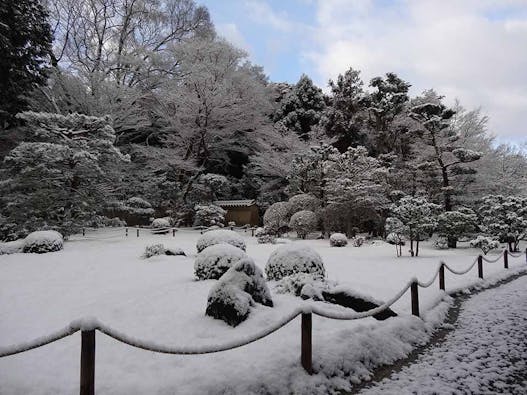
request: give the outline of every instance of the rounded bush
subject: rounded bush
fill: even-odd
[[[296,243],[292,243],[281,246],[274,251],[269,258],[265,268],[266,277],[271,280],[279,280],[284,277],[299,273],[309,273],[325,277],[325,270],[322,259],[318,253],[311,248],[304,245],[299,245]]]
[[[305,239],[308,234],[316,229],[317,225],[317,217],[315,213],[311,211],[307,210],[302,210],[292,215],[290,220],[289,227],[294,230],[297,234],[299,238]]]
[[[36,231],[29,234],[24,240],[22,249],[24,253],[44,253],[58,251],[63,249],[63,236],[58,232],[49,230],[47,231]]]
[[[289,208],[288,203],[284,202],[278,202],[273,204],[268,208],[264,214],[263,221],[266,229],[271,233],[275,234],[279,233],[281,229],[287,227],[288,223],[288,214]]]
[[[300,194],[293,196],[289,199],[288,203],[289,209],[289,215],[291,216],[296,213],[303,210],[307,210],[315,212],[321,205],[319,199],[318,199],[312,195],[308,194]]]
[[[246,246],[243,238],[239,234],[234,231],[222,229],[215,229],[217,230],[212,230],[205,233],[198,239],[196,246],[198,253],[202,251],[206,248],[212,245],[223,243],[229,244],[234,246],[244,251],[246,250]]]
[[[231,267],[243,258],[247,257],[244,251],[232,245],[224,243],[219,243],[205,248],[202,252],[197,255],[194,265],[194,271],[197,278],[201,280],[210,279],[218,279]]]
[[[347,245],[348,241],[347,236],[341,233],[333,233],[330,237],[330,246],[333,247],[343,247]]]
[[[352,245],[355,247],[360,247],[364,244],[365,240],[365,238],[361,236],[357,236],[352,239]]]
[[[169,220],[165,218],[157,218],[153,220],[151,226],[154,228],[168,228],[171,226]]]

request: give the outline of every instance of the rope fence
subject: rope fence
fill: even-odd
[[[478,277],[483,279],[483,261],[494,263],[503,257],[504,263],[504,268],[508,269],[508,255],[518,258],[524,254],[515,255],[505,250],[495,259],[486,259],[480,254],[466,270],[455,270],[444,262],[440,262],[432,278],[427,282],[422,282],[414,277],[396,294],[388,301],[378,307],[362,312],[329,311],[318,305],[306,302],[272,325],[256,333],[237,340],[218,345],[193,346],[168,346],[131,337],[104,324],[95,319],[88,319],[73,321],[70,325],[47,336],[16,345],[0,348],[0,357],[6,357],[28,351],[57,341],[81,331],[81,360],[80,395],[94,395],[95,359],[95,334],[96,330],[116,340],[133,347],[153,352],[177,355],[197,355],[221,352],[241,347],[257,341],[277,331],[301,315],[301,363],[303,367],[309,374],[313,374],[312,359],[312,314],[331,319],[342,320],[355,320],[369,317],[379,314],[394,304],[410,289],[411,293],[411,314],[420,318],[418,288],[429,288],[439,276],[439,289],[445,292],[445,268],[455,275],[462,275],[467,273],[478,263]],[[527,248],[525,254],[527,261]]]

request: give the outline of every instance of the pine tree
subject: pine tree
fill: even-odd
[[[0,0],[0,112],[0,127],[13,123],[15,114],[26,109],[27,102],[24,96],[37,86],[44,85],[46,81],[48,65],[50,60],[52,37],[50,27],[47,21],[48,15],[40,0]]]

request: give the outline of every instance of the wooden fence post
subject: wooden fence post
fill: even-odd
[[[82,228],[82,235],[85,236],[85,228]]]
[[[80,382],[80,395],[94,395],[95,364],[95,329],[83,331],[81,333],[81,359]]]
[[[478,258],[478,277],[481,279],[483,279],[483,259],[482,255],[479,255]]]
[[[411,285],[411,299],[412,311],[412,315],[420,317],[419,316],[419,307],[418,288],[418,284],[415,280]]]
[[[254,237],[254,227],[251,227],[251,236]],[[526,252],[527,254],[527,249]]]
[[[440,290],[445,290],[445,270],[444,265],[442,262],[439,269],[439,286]]]
[[[175,237],[175,234],[176,230],[174,227],[172,230],[172,236]]]
[[[313,374],[312,363],[312,313],[302,313],[301,318],[301,363],[303,367],[309,374]]]
[[[136,230],[137,234],[137,237],[139,237],[139,227],[138,225]]]
[[[125,231],[125,236],[128,237],[128,229],[126,226]]]
[[[508,269],[508,251],[506,250],[504,250],[504,256],[503,254],[504,264],[504,268],[507,269]]]

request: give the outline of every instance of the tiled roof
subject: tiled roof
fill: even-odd
[[[256,203],[254,199],[247,199],[243,200],[224,200],[212,202],[216,205],[222,207],[248,207],[253,205]]]

